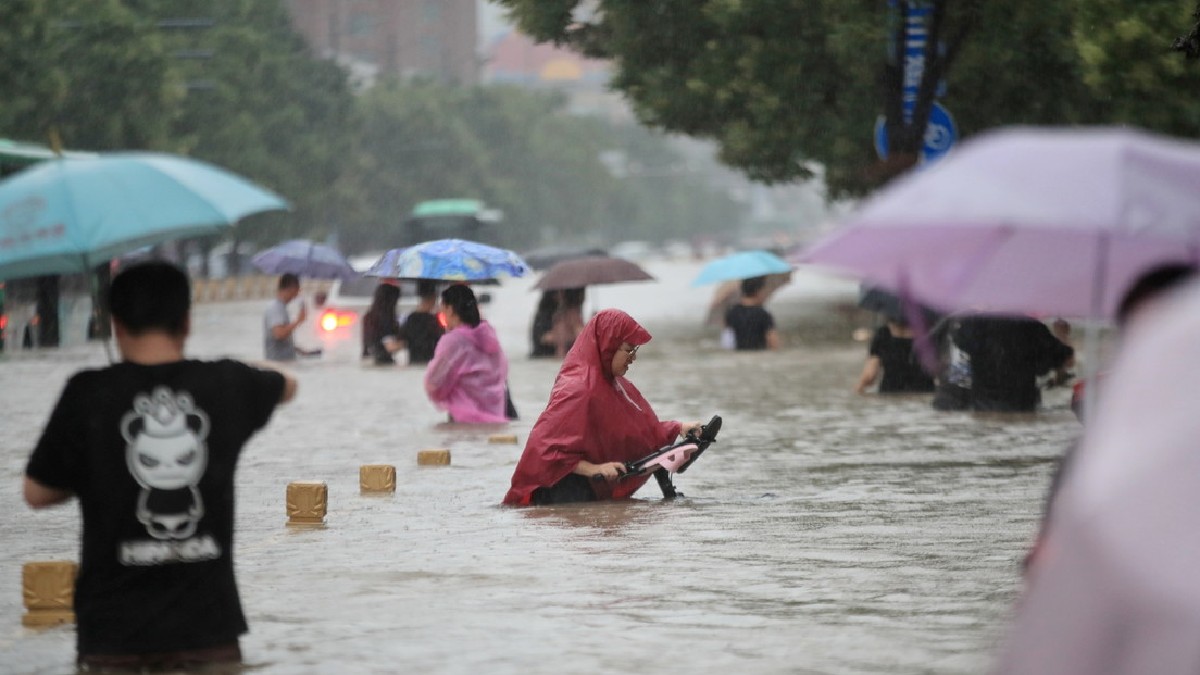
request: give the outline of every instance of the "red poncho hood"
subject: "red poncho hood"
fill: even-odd
[[[613,377],[611,366],[613,358],[621,344],[642,345],[651,339],[650,334],[631,317],[620,310],[608,309],[597,313],[586,326],[566,356],[557,377],[547,406],[534,425],[512,479],[512,485],[504,500],[505,504],[528,505],[535,489],[553,485],[572,472],[580,460],[597,463],[635,460],[674,440],[680,431],[678,422],[661,422],[634,385],[626,377]],[[640,477],[613,483],[597,482],[592,485],[599,498],[619,499],[632,495],[648,478]]]

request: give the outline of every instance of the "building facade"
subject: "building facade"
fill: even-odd
[[[293,25],[320,57],[334,59],[349,69],[355,82],[368,87],[376,77],[425,78],[450,84],[474,85],[479,81],[480,60],[477,53],[478,19],[476,0],[287,0]]]

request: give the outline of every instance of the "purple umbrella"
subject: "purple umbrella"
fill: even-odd
[[[1200,259],[1200,143],[1169,138],[1125,128],[1015,128],[983,134],[931,167],[918,170],[880,191],[849,217],[844,226],[792,259],[855,275],[939,309],[1099,319],[1111,318],[1126,287],[1149,266],[1169,262],[1194,262]]]
[[[253,256],[251,261],[254,266],[268,274],[277,274],[292,273],[304,278],[336,279],[350,280],[359,276],[341,253],[331,247],[306,240],[297,239],[287,241],[259,252]]]

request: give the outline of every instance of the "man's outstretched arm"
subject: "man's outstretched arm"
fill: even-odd
[[[24,497],[29,506],[35,509],[44,508],[65,502],[72,497],[72,492],[46,486],[25,475],[24,480]]]

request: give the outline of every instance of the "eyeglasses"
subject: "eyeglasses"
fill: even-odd
[[[627,349],[620,348],[631,356],[637,355],[636,354],[641,345],[637,345]]]

